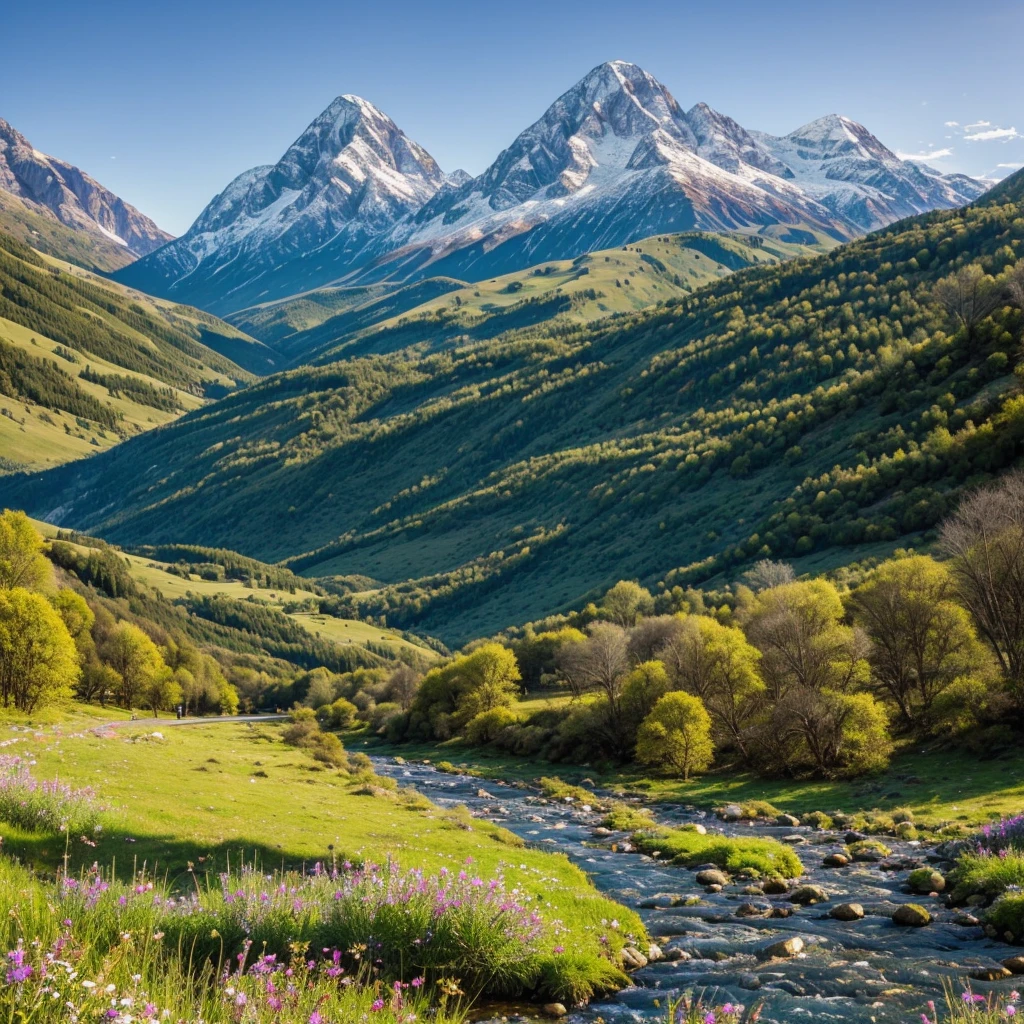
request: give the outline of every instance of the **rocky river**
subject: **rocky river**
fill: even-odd
[[[724,823],[693,809],[661,804],[652,807],[659,821],[669,825],[696,822],[729,835],[764,835],[792,843],[806,869],[801,884],[821,886],[828,900],[811,905],[793,904],[790,892],[771,895],[744,891],[749,883],[734,882],[713,893],[698,883],[695,872],[637,852],[622,852],[628,836],[594,834],[603,816],[571,803],[550,800],[503,783],[443,773],[429,766],[376,759],[375,769],[417,789],[443,807],[464,803],[475,815],[502,825],[538,847],[563,852],[588,873],[602,893],[639,910],[650,935],[666,956],[633,972],[634,987],[572,1014],[573,1022],[633,1022],[663,1018],[666,999],[687,990],[705,991],[716,1002],[763,1003],[762,1022],[829,1021],[856,1024],[918,1021],[929,999],[942,1000],[943,979],[950,979],[959,993],[968,977],[999,970],[1001,961],[1022,951],[990,939],[965,911],[948,908],[941,899],[910,894],[906,881],[911,869],[936,858],[928,846],[884,837],[893,855],[880,862],[854,862],[839,868],[825,866],[826,857],[844,849],[844,833],[768,824]],[[926,927],[899,927],[891,919],[898,906],[913,902],[925,905],[934,919]],[[974,992],[1014,989],[1024,978],[990,981],[970,980]],[[802,951],[782,957],[768,956],[768,947],[794,937],[802,940]],[[860,903],[864,918],[843,921],[829,915],[837,906]]]

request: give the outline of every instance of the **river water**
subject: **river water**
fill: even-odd
[[[602,815],[497,782],[443,773],[423,764],[396,764],[390,759],[376,758],[375,770],[414,787],[441,806],[466,805],[474,815],[498,823],[539,848],[563,852],[589,874],[598,890],[639,912],[651,937],[665,949],[681,948],[691,959],[652,963],[631,975],[635,986],[572,1014],[573,1024],[596,1024],[597,1017],[614,1024],[663,1018],[665,1000],[687,990],[705,990],[717,1002],[762,1003],[764,1022],[916,1023],[929,1000],[941,1001],[943,978],[951,979],[959,993],[968,974],[1021,951],[986,938],[980,927],[956,924],[957,913],[936,900],[903,892],[910,867],[927,863],[928,847],[883,837],[902,869],[889,871],[874,863],[854,863],[838,869],[821,865],[828,853],[843,851],[843,834],[744,823],[726,824],[684,807],[659,804],[652,807],[659,821],[669,824],[697,822],[728,835],[800,836],[795,850],[806,868],[804,882],[822,886],[829,895],[828,903],[796,907],[784,896],[754,896],[741,893],[746,882],[727,886],[721,893],[707,894],[689,869],[663,863],[647,855],[610,849],[628,839],[624,834],[594,837]],[[889,918],[897,906],[908,901],[926,905],[934,922],[923,928],[897,927]],[[806,950],[795,958],[766,960],[761,953],[766,945],[798,934]],[[828,908],[848,901],[862,904],[867,915],[861,921],[841,922],[828,917]],[[793,909],[790,917],[738,917],[735,912],[742,904]],[[970,982],[974,992],[1009,991],[1024,982],[1021,978],[1005,982]],[[700,906],[672,906],[673,899],[700,896]]]

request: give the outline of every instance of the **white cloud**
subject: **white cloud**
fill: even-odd
[[[977,122],[970,124],[964,126],[965,131],[971,132],[977,129],[991,127],[991,122],[986,120],[980,120]]]
[[[1020,138],[1024,138],[1024,136],[1017,132],[1016,128],[1013,127],[1009,128],[991,128],[985,131],[979,131],[964,135],[966,141],[978,142],[983,141],[1008,141]]]
[[[898,159],[905,160],[923,162],[934,160],[940,160],[950,156],[954,153],[952,148],[944,148],[925,152],[913,153],[908,153],[901,151],[897,151]]]
[[[959,122],[955,121],[948,121],[944,122],[944,126],[952,128],[959,127]]]
[[[998,163],[996,168],[1008,169],[1015,170],[1024,167],[1024,163],[1018,162],[1014,163]]]

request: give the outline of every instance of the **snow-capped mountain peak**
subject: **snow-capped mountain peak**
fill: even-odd
[[[334,282],[403,281],[439,274],[471,279],[493,276],[546,260],[570,258],[661,232],[689,230],[755,230],[780,223],[845,239],[916,212],[967,203],[983,191],[981,184],[902,162],[863,126],[839,114],[820,118],[780,138],[749,130],[702,102],[685,112],[664,85],[638,65],[617,60],[598,65],[560,96],[475,179],[459,172],[445,177],[431,157],[370,102],[353,95],[339,96],[315,119],[275,165],[247,171],[214,200],[184,237],[121,275],[135,285],[189,299],[218,313]]]
[[[806,124],[785,136],[802,154],[812,158],[822,159],[840,156],[855,156],[864,160],[898,161],[897,157],[861,124],[839,114],[831,114]]]

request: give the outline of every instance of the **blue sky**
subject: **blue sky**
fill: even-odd
[[[377,104],[447,169],[478,173],[558,96],[595,65],[610,58],[636,61],[661,80],[685,108],[702,99],[748,127],[782,134],[820,115],[837,111],[863,123],[891,148],[903,154],[928,155],[938,168],[996,177],[1024,163],[1024,98],[1018,50],[1024,31],[1024,2],[997,0],[971,5],[945,0],[690,3],[556,0],[396,2],[180,0],[172,4],[53,0],[45,5],[9,4],[2,21],[3,54],[0,60],[0,113],[38,147],[80,166],[170,230],[179,234],[230,179],[249,166],[272,162],[338,93],[357,93]]]

